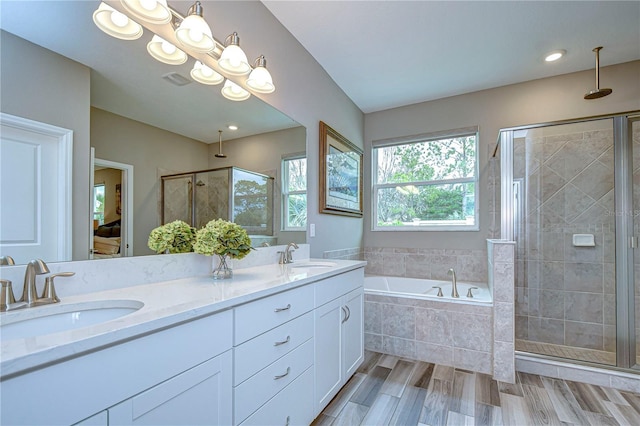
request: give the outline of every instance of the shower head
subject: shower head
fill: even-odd
[[[226,155],[222,153],[222,140],[221,136],[222,134],[222,130],[218,130],[219,134],[219,153],[215,154],[215,157],[220,158],[224,158],[228,157]]]
[[[596,82],[596,88],[584,95],[584,99],[588,100],[600,98],[608,95],[612,93],[612,89],[608,88],[599,89],[599,52],[602,48],[601,46],[593,49],[593,52],[595,52],[595,62],[596,66],[595,70]]]

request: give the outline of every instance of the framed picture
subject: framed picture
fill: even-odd
[[[362,202],[363,151],[345,138],[321,120],[320,126],[320,212],[324,213],[356,217],[362,217],[363,213]]]

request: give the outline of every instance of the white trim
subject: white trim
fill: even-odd
[[[58,193],[62,201],[58,204],[57,247],[58,257],[57,261],[72,261],[72,236],[73,212],[72,208],[73,142],[73,131],[71,130],[25,118],[0,112],[1,125],[57,138],[58,152]]]

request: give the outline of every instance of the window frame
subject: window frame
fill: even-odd
[[[372,141],[371,151],[371,231],[375,232],[440,231],[480,231],[479,202],[479,126],[472,126],[463,128],[388,139]],[[456,184],[461,183],[474,183],[474,223],[469,225],[463,224],[441,224],[390,226],[378,226],[378,194],[380,189],[394,188],[400,186],[407,186],[411,185],[420,186]],[[397,183],[377,183],[378,165],[378,149],[382,148],[449,139],[468,136],[475,136],[475,161],[472,177],[423,181],[417,181]]]
[[[303,160],[307,161],[306,153],[294,153],[282,157],[281,162],[281,172],[282,176],[281,193],[281,209],[282,213],[281,226],[281,231],[306,231],[307,225],[307,220],[305,220],[305,225],[297,227],[288,225],[288,200],[291,195],[305,195],[306,203],[308,210],[308,185],[305,186],[305,190],[288,191],[289,183],[289,175],[287,171],[288,167],[287,162],[297,160]]]

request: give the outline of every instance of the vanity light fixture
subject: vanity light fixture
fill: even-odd
[[[196,52],[201,53],[207,53],[211,51],[215,48],[216,44],[213,38],[211,29],[203,17],[203,10],[200,2],[196,1],[190,8],[187,15],[174,32],[179,41]]]
[[[272,78],[269,72],[266,68],[266,60],[264,55],[260,55],[254,62],[254,68],[251,72],[246,82],[250,88],[259,93],[263,93],[267,94],[275,91],[275,87],[273,84]]]
[[[566,53],[566,50],[559,49],[548,53],[545,57],[545,62],[554,62],[558,60],[563,57]]]
[[[165,40],[158,35],[154,35],[151,41],[147,45],[147,50],[153,58],[161,62],[171,65],[180,65],[186,62],[188,57],[187,57],[186,53],[179,49],[171,43]]]
[[[248,62],[247,57],[239,45],[239,37],[236,31],[228,36],[225,41],[225,47],[218,61],[219,65],[223,70],[232,75],[243,75],[247,74],[251,71],[251,67]]]
[[[135,40],[141,37],[143,33],[142,26],[128,18],[127,16],[103,2],[101,2],[98,8],[93,14],[93,21],[102,31],[113,37],[124,40]]]
[[[124,8],[137,18],[155,24],[165,24],[171,21],[172,15],[166,0],[120,0]]]
[[[199,61],[196,61],[193,68],[190,73],[191,77],[198,82],[202,84],[211,85],[216,85],[221,83],[224,81],[224,77],[212,69],[208,66]]]
[[[221,92],[224,97],[230,100],[235,101],[242,101],[247,99],[250,97],[250,93],[232,81],[227,79]]]

